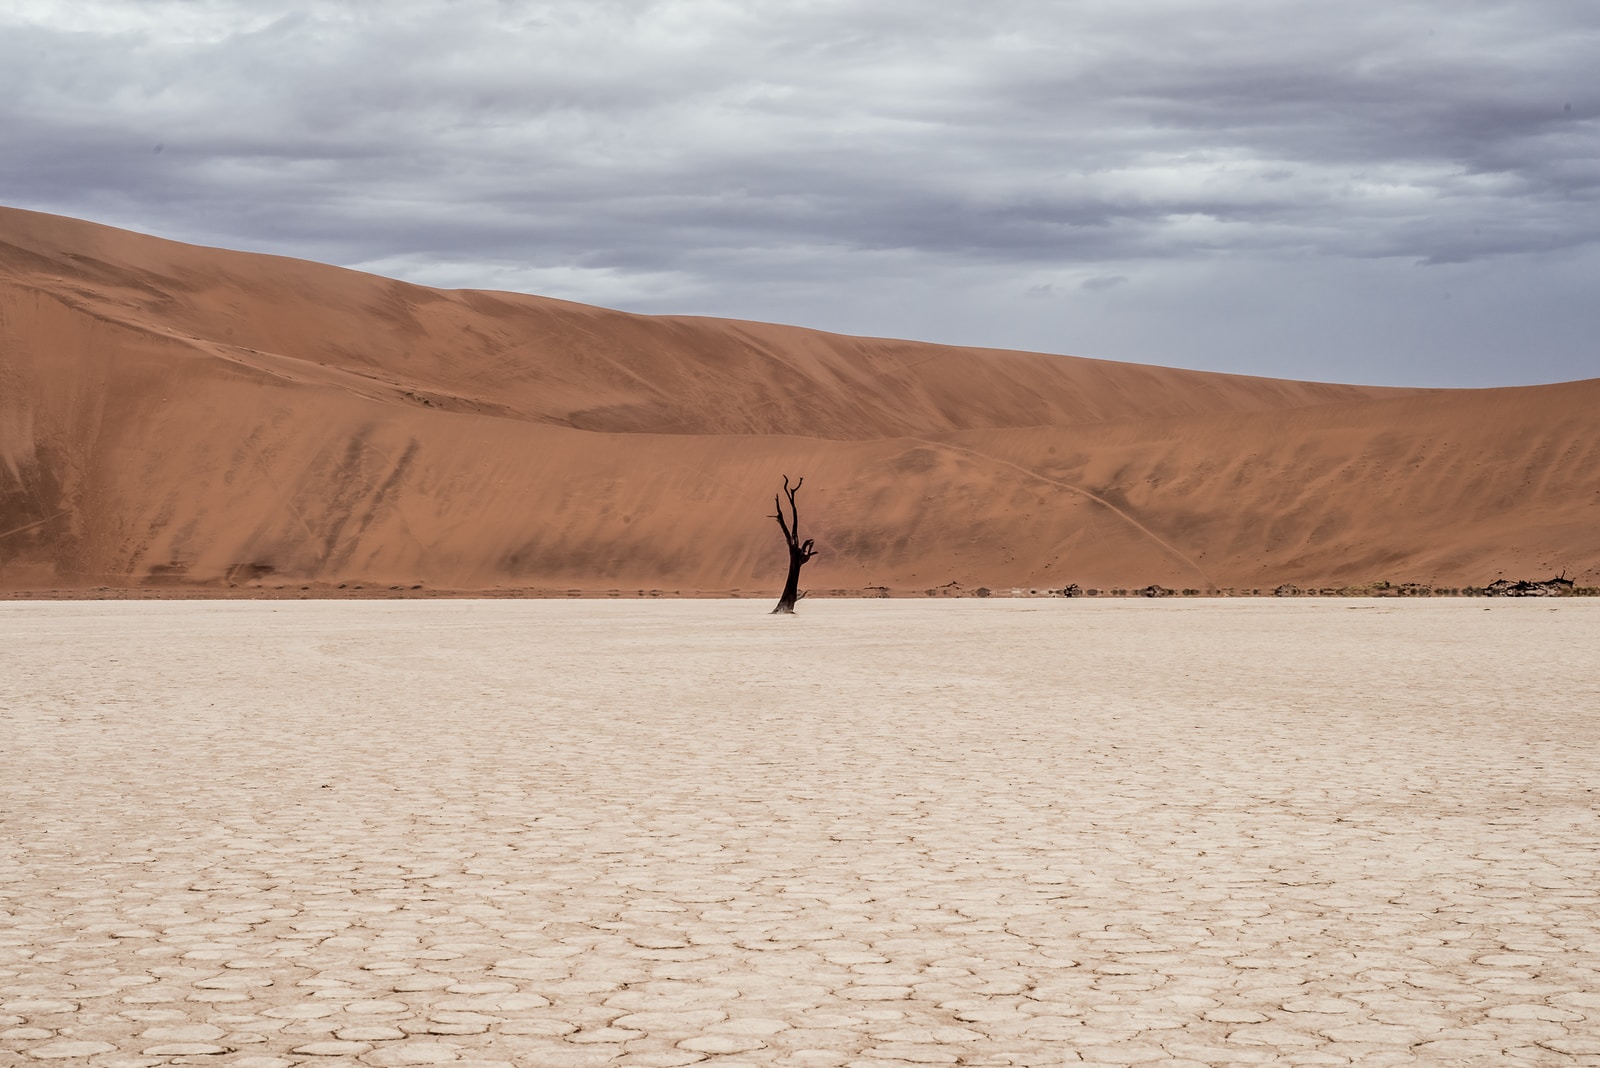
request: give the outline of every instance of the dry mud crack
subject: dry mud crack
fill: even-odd
[[[0,1065],[467,1066],[1266,1064],[1600,1065],[1600,684],[1600,603],[1352,602],[808,601],[791,620],[750,602],[0,603]]]

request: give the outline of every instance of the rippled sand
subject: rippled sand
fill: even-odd
[[[96,1066],[200,1063],[279,1068],[293,1064],[738,1065],[1369,1064],[1600,1065],[1600,601],[803,602],[796,618],[771,618],[761,602],[0,603],[0,1066],[43,1059]]]

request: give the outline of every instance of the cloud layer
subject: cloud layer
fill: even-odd
[[[1298,377],[1423,384],[1492,384],[1600,376],[1592,295],[1600,286],[1600,9],[1586,0],[1299,3],[1205,0],[953,3],[948,0],[396,0],[382,5],[191,0],[24,0],[0,20],[0,200],[195,241],[304,256],[437,284],[517,289],[637,310],[773,319],[826,328]]]

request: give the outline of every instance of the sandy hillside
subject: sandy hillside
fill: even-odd
[[[766,592],[782,582],[783,544],[768,514],[781,473],[806,476],[801,521],[821,551],[804,575],[812,589],[1065,586],[1211,588],[1418,582],[1457,586],[1558,572],[1600,582],[1600,380],[1515,390],[1417,391],[1289,382],[1041,355],[850,337],[751,322],[633,315],[518,294],[434,290],[307,262],[189,246],[54,216],[0,208],[0,591],[50,591],[102,586],[211,590],[377,588]]]

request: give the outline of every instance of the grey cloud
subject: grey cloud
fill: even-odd
[[[1092,292],[1096,292],[1110,289],[1120,285],[1126,284],[1129,280],[1126,276],[1118,275],[1097,275],[1086,279],[1080,283],[1080,288]]]
[[[1238,310],[1211,324],[1215,278],[1251,278],[1261,315],[1277,323],[1293,305],[1308,335],[1328,333],[1299,299],[1274,299],[1295,275],[1345,287],[1325,300],[1367,300],[1377,320],[1416,314],[1391,307],[1413,283],[1387,265],[1511,264],[1523,280],[1587,264],[1600,236],[1599,14],[1589,3],[1377,2],[1319,5],[1163,0],[1137,5],[1004,0],[984,5],[905,0],[550,2],[407,0],[380,5],[85,0],[71,9],[34,0],[0,26],[0,186],[8,203],[85,216],[185,239],[324,259],[451,285],[542,285],[553,295],[651,310],[780,317],[822,327],[958,340],[1084,352],[1070,328],[1152,362],[1194,363],[1194,338],[1240,328]],[[1559,332],[1547,378],[1600,372],[1575,329]],[[1421,351],[1408,359],[1453,381],[1460,361]],[[1315,343],[1276,372],[1314,377]],[[1106,314],[1173,324],[1117,331]],[[1038,290],[1059,298],[1008,307],[1008,296]],[[1214,358],[1234,367],[1242,357],[1219,341]]]

